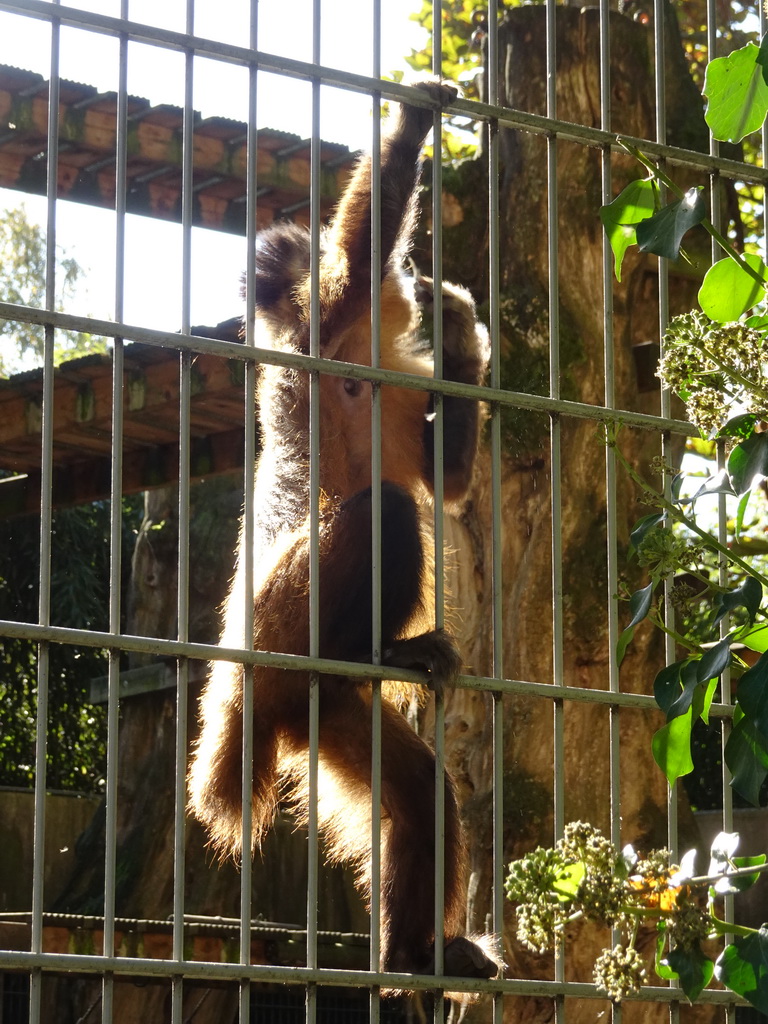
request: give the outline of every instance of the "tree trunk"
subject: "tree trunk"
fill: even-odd
[[[561,468],[557,478],[562,494],[562,669],[555,668],[553,652],[552,515],[550,492],[553,474],[549,416],[502,409],[502,599],[503,677],[607,690],[609,663],[606,487],[606,447],[594,422],[561,416]],[[531,393],[549,394],[548,363],[547,140],[540,135],[502,131],[501,330],[503,387]],[[598,405],[605,403],[600,151],[567,142],[556,143],[560,368],[561,397]],[[555,735],[552,699],[511,693],[504,697],[504,862],[536,847],[553,845]],[[472,875],[468,927],[481,931],[490,912],[492,821],[491,699],[471,690],[456,690],[447,700],[446,731],[451,768],[461,784],[471,844]],[[460,641],[471,672],[492,676],[491,615],[491,466],[487,445],[465,513],[451,522],[447,541],[456,553],[449,591],[459,596]],[[629,254],[613,296],[615,407],[658,414],[659,390],[644,368],[647,342],[659,339],[656,258]],[[585,820],[610,833],[611,783],[609,736],[611,713],[603,704],[571,702],[563,708],[564,821]],[[666,781],[651,757],[651,739],[663,716],[623,708],[618,714],[622,840],[642,850],[666,845]],[[599,125],[599,22],[597,9],[556,8],[557,117],[577,124]],[[654,138],[648,29],[614,12],[610,18],[613,129],[638,138]],[[536,114],[546,114],[545,9],[539,5],[507,10],[499,44],[503,103]],[[482,236],[484,168],[481,164],[444,172],[444,183],[455,226],[444,228],[444,274],[487,293],[483,256],[470,240]],[[649,694],[664,655],[657,635],[640,628],[621,667],[620,690]],[[611,936],[592,927],[574,928],[567,937],[565,972],[567,980],[591,981],[593,961]],[[510,977],[553,978],[553,959],[528,952],[516,938],[513,909],[508,907],[504,939]],[[617,470],[617,513],[621,573],[629,571],[625,559],[629,528],[644,512],[634,488]],[[660,452],[658,435],[625,427],[618,436],[622,453],[648,477],[650,460]],[[505,999],[505,1020],[546,1021],[554,1017],[549,999]],[[672,313],[694,307],[698,282],[673,268],[670,283]],[[612,159],[614,194],[644,171],[634,162],[622,157]],[[667,1019],[666,1007],[626,1003],[625,1021]],[[568,1007],[569,1022],[594,1021],[603,1008],[590,999]],[[687,109],[687,132],[698,129],[701,143],[707,145],[700,98],[696,107]],[[670,63],[669,95],[679,95],[684,67]],[[683,808],[683,843],[692,844],[696,837]],[[651,978],[655,934],[644,939]],[[710,1010],[698,1007],[695,1020],[709,1020]]]

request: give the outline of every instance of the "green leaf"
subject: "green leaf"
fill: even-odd
[[[687,659],[685,659],[664,667],[656,676],[653,686],[655,699],[661,710],[667,714],[670,708],[680,695],[681,681],[681,670],[687,663]]]
[[[763,1014],[768,1014],[768,929],[764,924],[755,934],[744,937],[739,936],[723,950],[715,965],[715,977],[727,988],[746,999]]]
[[[654,734],[652,741],[652,750],[655,761],[665,774],[670,785],[679,777],[689,774],[693,769],[690,746],[692,719],[692,712],[690,708],[685,713],[673,719]]]
[[[631,621],[621,634],[617,643],[617,664],[621,664],[627,648],[632,639],[636,625],[646,617],[651,606],[653,592],[659,581],[657,580],[651,582],[648,586],[637,591],[632,594],[629,602],[632,615]]]
[[[666,513],[654,513],[644,516],[636,522],[631,532],[630,537],[629,556],[635,553],[649,531],[664,521],[666,517]]]
[[[682,238],[689,229],[701,223],[706,213],[701,187],[695,187],[688,190],[684,197],[669,204],[653,216],[641,222],[636,229],[636,236],[639,249],[670,260],[675,260],[679,257]]]
[[[609,204],[601,208],[600,217],[614,255],[616,278],[621,281],[621,267],[624,255],[629,246],[636,243],[635,225],[650,217],[656,208],[657,187],[652,179],[640,179],[631,183]]]
[[[712,702],[719,683],[719,678],[715,677],[709,681],[706,687],[701,687],[699,696],[700,700],[694,703],[694,719],[698,713],[698,716],[707,726],[709,723],[709,714]]]
[[[700,683],[699,672],[700,660],[693,660],[684,665],[681,671],[681,678],[682,690],[667,711],[667,722],[677,717],[684,714],[692,707],[694,695]]]
[[[712,625],[717,625],[726,614],[740,607],[746,608],[750,623],[754,622],[755,617],[759,609],[762,598],[762,586],[756,578],[748,576],[741,585],[728,592],[716,594],[714,603],[717,613]]]
[[[762,477],[768,476],[768,431],[754,434],[734,447],[728,458],[727,469],[734,490],[739,496],[751,489],[755,476]]]
[[[762,69],[763,80],[768,85],[768,32],[762,37],[756,62]]]
[[[759,806],[760,788],[768,775],[768,756],[765,737],[757,731],[754,725],[744,714],[738,706],[734,714],[734,724],[726,745],[724,755],[726,763],[732,774],[731,786],[754,806]]]
[[[739,642],[749,649],[759,653],[765,653],[768,649],[768,625],[761,625],[739,637]]]
[[[655,960],[655,970],[660,979],[670,981],[678,978],[678,974],[668,964],[666,960],[663,956],[666,943],[666,930],[660,922],[660,934],[657,940]]]
[[[705,119],[715,138],[720,141],[740,142],[745,136],[760,129],[768,111],[768,85],[764,79],[764,70],[759,62],[760,50],[753,42],[727,56],[710,61],[706,70],[703,91],[708,100]]]
[[[754,428],[759,418],[756,414],[750,413],[743,413],[730,418],[718,432],[716,437],[737,437],[743,440],[751,436],[754,432]]]
[[[712,265],[705,275],[697,297],[702,310],[713,320],[719,322],[728,322],[735,321],[765,297],[765,290],[741,265],[728,256]],[[768,269],[761,258],[754,254],[747,254],[742,257],[745,262],[756,271],[762,280],[768,280]]]
[[[734,528],[734,536],[737,541],[740,537],[743,529],[744,521],[751,497],[752,492],[750,488],[742,495],[738,504]]]
[[[586,869],[583,862],[579,861],[573,864],[568,865],[557,875],[551,886],[552,891],[556,893],[561,900],[569,900],[574,898],[577,894],[580,885],[586,874]]]
[[[697,667],[697,681],[702,683],[720,675],[730,663],[730,645],[732,641],[731,634],[716,644],[704,654]]]
[[[663,962],[679,977],[682,989],[688,1000],[692,1002],[696,1000],[701,992],[712,979],[715,972],[715,966],[709,958],[705,956],[698,945],[692,948],[686,948],[679,946],[669,952]]]
[[[714,887],[718,894],[734,894],[745,891],[755,884],[760,878],[760,871],[753,874],[743,875],[722,879]],[[766,863],[766,854],[758,854],[760,855],[733,857],[733,868],[740,869],[753,866],[760,866]]]
[[[743,713],[763,736],[768,736],[768,654],[763,654],[753,667],[747,670],[739,680],[737,694],[738,703]]]

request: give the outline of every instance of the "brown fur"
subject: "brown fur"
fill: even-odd
[[[309,655],[308,512],[309,388],[306,374],[265,365],[258,390],[263,447],[256,478],[253,623],[244,609],[244,561],[242,554],[225,612],[223,646],[242,646],[251,627],[257,650]],[[257,667],[254,671],[253,835],[243,841],[241,830],[242,665],[214,664],[201,703],[202,730],[190,771],[190,805],[221,853],[237,855],[261,842],[281,800],[289,800],[300,820],[307,814],[308,732],[308,676],[304,673]],[[320,656],[362,662],[371,658],[371,383],[320,375],[320,487],[323,498],[320,531]],[[382,639],[384,663],[430,669],[436,685],[450,681],[461,665],[451,637],[432,629],[429,567],[418,505],[431,485],[430,397],[421,391],[382,386]],[[395,699],[409,689],[400,683],[382,704],[382,949],[385,970],[428,970],[434,938],[434,754],[400,714]],[[364,681],[321,674],[318,818],[330,860],[353,863],[361,890],[370,899],[371,814],[371,686]],[[382,241],[381,364],[386,367],[431,377],[433,360],[417,351],[418,312],[413,285],[398,269],[413,229],[418,153],[432,120],[431,110],[408,106],[396,115],[382,146]],[[339,205],[320,254],[320,350],[324,357],[370,366],[370,160],[363,157]],[[258,322],[274,348],[308,352],[309,250],[307,237],[293,227],[269,231],[259,241],[255,290]],[[445,284],[443,330],[446,377],[478,383],[484,372],[487,354],[484,333],[476,325],[472,300],[465,291]],[[464,922],[464,843],[453,784],[445,781],[445,940],[461,935]],[[446,495],[461,498],[469,481],[477,434],[476,404],[455,399],[445,407],[455,443],[446,454]],[[421,86],[434,104],[448,101],[455,92],[436,82]],[[469,973],[495,973],[495,966],[481,952]],[[421,278],[422,303],[430,302],[431,282]]]

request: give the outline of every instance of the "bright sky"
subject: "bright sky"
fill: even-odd
[[[125,321],[175,331],[181,322],[181,228],[146,217],[127,217]],[[115,239],[113,213],[78,204],[57,203],[57,243],[86,270],[86,282],[66,311],[110,319],[114,316]],[[245,262],[244,240],[226,233],[197,229],[193,230],[191,323],[215,323],[239,312],[239,277]],[[321,64],[370,76],[373,70],[371,5],[363,0],[322,0]],[[112,92],[118,88],[118,40],[107,36],[65,27],[61,31],[60,74],[64,78]],[[131,94],[149,99],[153,104],[184,105],[184,56],[176,52],[131,42],[128,57],[128,89]],[[259,46],[263,51],[310,62],[312,51],[312,0],[261,0],[259,7]],[[218,61],[196,58],[194,69],[194,106],[202,115],[248,120],[247,70]],[[259,80],[257,124],[308,136],[311,128],[310,84],[264,73]],[[0,12],[0,63],[49,75],[50,28],[47,22]],[[321,102],[321,137],[356,148],[366,148],[370,135],[370,105],[366,97],[324,87]],[[421,7],[420,0],[382,0],[381,71],[408,70],[403,56],[424,45],[425,34],[408,16]],[[249,0],[196,0],[194,32],[198,35],[238,45],[248,43]],[[185,31],[186,0],[130,0],[129,20],[178,31]],[[0,189],[0,210],[24,204],[30,218],[45,224],[45,201],[19,192]],[[66,5],[119,17],[120,0],[84,0]]]

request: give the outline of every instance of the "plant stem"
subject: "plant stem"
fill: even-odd
[[[618,460],[632,480],[646,493],[652,496],[659,507],[665,510],[678,522],[684,525],[703,540],[709,547],[759,581],[764,587],[768,587],[768,578],[760,573],[704,530],[694,521],[687,518],[676,505],[666,499],[652,487],[644,481],[623,455],[616,442],[606,435],[606,442],[614,451]]]

